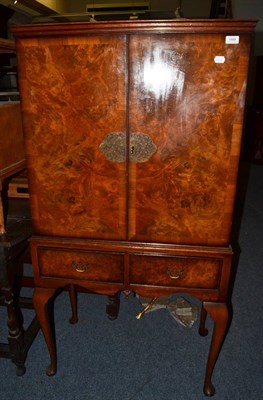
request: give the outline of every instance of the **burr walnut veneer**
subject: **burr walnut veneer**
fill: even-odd
[[[214,321],[214,330],[207,366],[204,389],[207,396],[214,393],[211,376],[228,324],[228,291],[231,269],[232,251],[229,245],[239,157],[250,41],[255,21],[223,20],[170,20],[166,21],[133,21],[90,23],[61,23],[21,26],[13,28],[16,39],[33,229],[34,234],[31,244],[35,281],[34,303],[51,356],[51,364],[47,372],[51,376],[56,373],[56,354],[46,305],[58,288],[70,284],[76,284],[92,292],[116,296],[120,291],[133,292],[146,297],[155,297],[183,292],[196,297],[202,301],[200,333],[206,335],[205,318],[208,311]]]

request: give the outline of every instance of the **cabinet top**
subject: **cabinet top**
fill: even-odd
[[[258,20],[252,19],[247,20],[233,19],[170,19],[168,20],[139,20],[135,21],[131,20],[123,21],[82,22],[68,22],[15,25],[10,29],[16,38],[24,37],[69,36],[83,34],[97,34],[126,33],[230,33],[249,33],[253,31]]]

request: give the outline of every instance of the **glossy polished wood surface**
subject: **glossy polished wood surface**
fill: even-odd
[[[30,43],[19,56],[25,74],[21,77],[20,84],[23,95],[23,108],[29,179],[31,183],[31,199],[33,226],[36,233],[66,236],[125,239],[126,176],[125,163],[112,163],[105,158],[99,147],[108,132],[125,132],[125,42],[122,36],[90,37],[87,44],[86,38],[54,39],[50,45],[45,39]]]
[[[192,287],[199,288],[206,288],[217,289],[221,271],[220,261],[215,259],[190,258],[178,257],[161,258],[157,256],[132,256],[130,264],[130,282],[136,284],[145,284],[161,286],[170,286],[190,288]]]
[[[85,252],[80,250],[70,251],[65,249],[61,250],[41,249],[38,254],[39,256],[39,269],[42,277],[51,277],[81,280],[114,283],[123,283],[124,278],[123,255],[119,254]],[[61,263],[62,257],[64,261],[62,265]]]
[[[241,36],[239,45],[226,45],[224,35],[172,35],[133,35],[130,40],[130,82],[131,86],[129,122],[131,132],[142,132],[149,134],[158,149],[148,162],[129,165],[132,187],[130,199],[131,214],[135,221],[130,229],[130,237],[136,240],[191,244],[207,244],[226,245],[229,240],[234,195],[235,191],[234,187],[238,163],[239,148],[241,136],[247,67],[246,59],[249,49],[249,38]],[[215,57],[225,57],[224,63],[215,63]]]
[[[36,233],[76,237],[99,238],[190,244],[227,245],[230,232],[241,136],[249,46],[249,35],[240,36],[239,45],[225,44],[225,34],[171,34],[145,34],[128,36],[119,34],[89,37],[88,43],[84,37],[53,38],[51,44],[49,38],[30,39],[19,55],[25,75],[20,78],[21,88],[24,94],[23,107],[28,154],[28,162],[34,229]],[[147,162],[132,163],[109,161],[99,149],[107,136],[121,133],[126,134],[126,154],[129,161],[129,142],[134,134],[146,134],[153,142],[157,149]],[[224,59],[223,63],[215,62],[216,58]]]

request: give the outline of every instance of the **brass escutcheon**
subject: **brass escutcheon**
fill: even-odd
[[[185,277],[185,272],[183,268],[184,267],[169,267],[167,271],[168,276],[172,279],[178,279],[184,277]]]
[[[129,160],[133,162],[140,162],[140,163],[148,161],[152,155],[157,151],[157,147],[152,140],[151,137],[146,134],[142,133],[132,133],[129,138],[130,139],[129,148]],[[114,162],[126,162],[126,134],[122,132],[117,132],[115,133],[110,133],[106,136],[102,142],[99,147],[102,152],[107,159]]]
[[[72,263],[71,264],[74,269],[78,272],[82,273],[87,271],[90,267],[88,263],[86,262],[76,261],[72,261]]]
[[[134,133],[130,135],[130,161],[142,163],[143,162],[147,162],[150,158],[156,151],[157,147],[152,140],[151,137],[146,134],[142,133]]]
[[[117,162],[125,162],[126,157],[126,153],[125,149],[126,145],[126,137],[125,133],[121,132],[118,132],[114,133],[110,133],[105,137],[103,141],[100,145],[99,147],[102,152],[106,158],[110,161]]]

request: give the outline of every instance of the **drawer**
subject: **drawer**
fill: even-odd
[[[222,265],[222,260],[215,258],[179,257],[171,256],[135,255],[130,258],[130,284],[138,284],[159,286],[178,287],[209,289],[215,289],[219,288]]]
[[[99,252],[92,252],[80,250],[53,249],[42,248],[40,246],[37,251],[38,253],[38,262],[40,277],[46,277],[72,279],[117,283],[122,283],[124,278],[124,259],[122,254]]]

